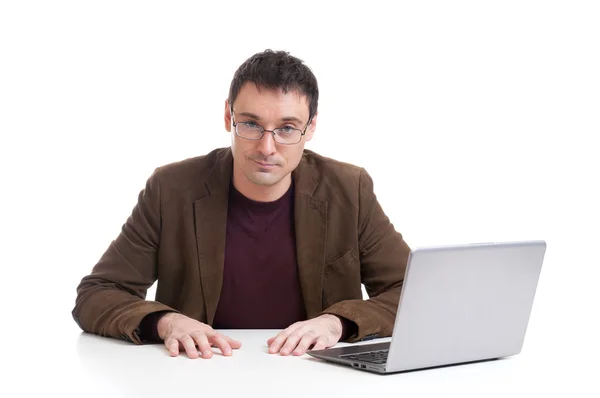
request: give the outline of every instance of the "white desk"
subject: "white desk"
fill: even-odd
[[[536,344],[536,340],[530,340],[520,355],[501,360],[388,375],[379,375],[321,361],[308,356],[296,357],[267,354],[266,340],[277,331],[226,331],[228,335],[243,342],[243,346],[230,357],[215,355],[210,360],[200,359],[191,360],[182,354],[175,358],[169,356],[162,345],[138,346],[116,340],[80,333],[75,327],[68,333],[62,333],[59,339],[35,346],[40,352],[24,353],[26,367],[18,372],[20,379],[17,383],[23,396],[39,396],[41,391],[56,392],[62,397],[206,397],[273,397],[277,396],[328,397],[437,397],[504,397],[539,396],[556,391],[560,396],[583,397],[600,397],[594,381],[598,372],[582,364],[566,363],[560,352],[551,353]],[[11,366],[12,359],[4,362]]]

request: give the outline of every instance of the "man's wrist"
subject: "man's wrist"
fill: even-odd
[[[142,343],[158,343],[162,341],[161,337],[159,336],[158,329],[158,324],[159,320],[163,318],[166,314],[174,312],[172,311],[166,310],[164,311],[159,311],[150,313],[145,316],[140,323],[139,327],[140,333],[140,338],[142,341]]]
[[[344,341],[346,340],[351,336],[356,333],[357,329],[357,324],[352,321],[344,317],[335,315],[339,318],[339,319],[342,325],[342,331],[340,339],[340,341]]]
[[[339,331],[340,335],[340,342],[344,337],[348,328],[348,320],[343,317],[339,316],[335,314],[324,314],[325,317],[331,319],[336,325],[336,329]]]
[[[169,311],[162,314],[157,318],[156,325],[156,332],[158,337],[163,341],[168,333],[172,319],[177,313]]]

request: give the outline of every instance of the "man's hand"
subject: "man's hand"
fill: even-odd
[[[295,323],[286,329],[282,331],[276,336],[268,340],[269,353],[274,354],[279,352],[282,356],[291,354],[295,355],[303,355],[312,345],[314,350],[322,349],[330,347],[334,345],[340,340],[343,331],[342,322],[340,318],[334,315],[329,314],[325,314],[310,320]]]
[[[161,317],[157,325],[159,337],[162,339],[171,356],[178,356],[181,348],[185,349],[188,357],[194,359],[199,357],[199,355],[206,359],[211,358],[213,354],[212,347],[217,346],[225,356],[232,356],[232,349],[237,349],[241,347],[241,342],[236,341],[215,331],[210,326],[180,314],[172,312]]]

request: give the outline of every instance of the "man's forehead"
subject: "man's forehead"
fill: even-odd
[[[308,118],[309,106],[307,95],[296,89],[285,91],[281,88],[272,88],[261,86],[257,86],[253,83],[246,83],[240,90],[236,99],[233,104],[236,112],[240,113],[252,113],[259,118],[262,114],[271,113],[268,111],[280,111],[291,117],[295,117],[299,119]]]

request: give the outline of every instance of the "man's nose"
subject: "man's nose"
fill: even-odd
[[[258,149],[263,155],[268,156],[273,154],[276,150],[276,143],[274,139],[274,133],[269,131],[265,131],[263,136],[258,141]]]

